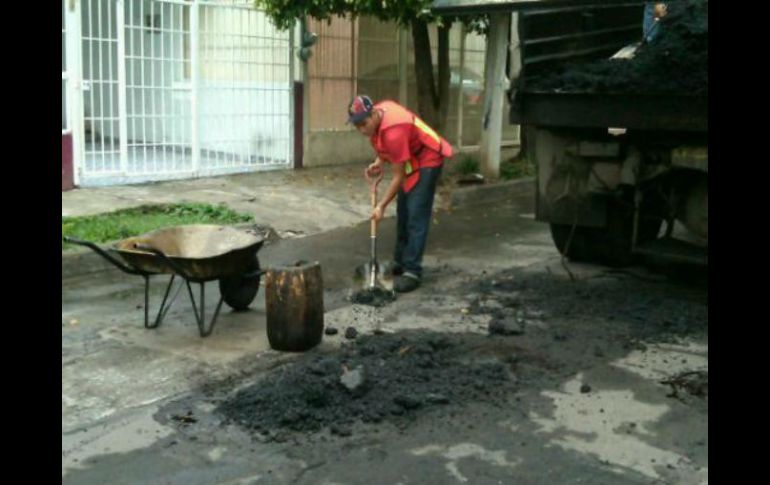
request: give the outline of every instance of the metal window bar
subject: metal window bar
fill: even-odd
[[[174,57],[173,49],[175,45],[175,34],[159,32],[155,35],[158,37],[161,60],[158,67],[159,72],[158,81],[161,87],[158,91],[159,97],[159,105],[161,113],[159,131],[157,137],[159,141],[159,147],[160,154],[157,158],[161,167],[159,172],[173,171],[176,148],[173,143],[174,117],[169,115],[168,110],[171,105],[171,100],[166,104],[166,100],[171,92],[168,82],[174,80],[167,73],[169,69],[174,69]],[[159,6],[159,24],[162,28],[166,20],[167,10],[174,6],[162,2]]]
[[[104,77],[102,60],[104,59],[102,32],[103,26],[102,1],[97,1],[98,8],[97,13],[97,20],[96,25],[98,30],[97,35],[98,56],[97,60],[98,68],[98,77],[93,84],[99,86],[98,108],[92,105],[92,112],[96,114],[97,110],[100,113],[99,118],[98,130],[100,147],[99,154],[101,161],[101,172],[106,171],[106,164],[104,148],[105,148],[104,137],[104,124],[102,119],[104,111],[104,88],[103,84]]]
[[[194,150],[192,136],[190,132],[189,133],[192,102],[192,95],[193,87],[191,81],[186,78],[186,73],[190,71],[188,65],[191,61],[189,55],[185,49],[185,42],[189,43],[192,35],[190,31],[190,17],[192,14],[192,5],[185,8],[180,7],[178,10],[179,16],[178,21],[182,27],[182,31],[179,35],[178,50],[177,55],[180,60],[177,72],[179,80],[184,83],[185,90],[188,94],[186,97],[187,103],[182,104],[180,109],[182,122],[178,126],[179,141],[180,145],[184,147],[182,152],[187,154],[189,150],[190,156],[182,159],[181,169],[191,173],[193,169],[192,152]]]
[[[276,43],[274,38],[269,40],[270,46],[270,67],[271,79],[276,80],[275,71],[275,65]],[[274,117],[276,112],[275,103],[275,92],[271,91],[269,95],[270,99],[270,114]],[[270,151],[269,161],[275,160],[276,156],[275,149],[275,143]],[[275,139],[275,124],[271,124],[270,134],[273,139]]]
[[[185,37],[189,34],[185,34],[185,15],[189,20],[190,7],[175,6],[174,10],[177,14],[172,16],[180,27],[181,32],[175,35],[173,55],[175,59],[174,82],[180,83],[179,92],[184,94],[183,98],[186,102],[175,105],[178,121],[174,124],[173,141],[175,145],[175,171],[181,171],[189,172],[191,168],[191,158],[188,154],[192,151],[192,140],[186,136],[186,128],[189,124],[187,114],[191,101],[191,89],[189,81],[185,79],[185,54],[184,47]]]
[[[130,55],[133,51],[136,40],[136,28],[133,22],[135,15],[135,2],[131,0],[125,0],[125,15],[123,28],[125,37],[123,57],[120,62],[125,72],[126,85],[122,95],[125,101],[123,113],[125,118],[126,128],[126,138],[124,141],[125,165],[124,172],[128,177],[133,166],[129,160],[135,159],[135,149],[133,145],[133,141],[136,137],[136,120],[135,116],[137,100],[135,89],[129,87],[135,84],[138,71],[135,67],[135,60]]]
[[[177,91],[184,92],[184,85],[175,86],[178,82],[176,75],[178,64],[177,41],[178,33],[169,32],[169,46],[163,50],[165,61],[170,69],[162,69],[162,78],[161,83],[167,88],[163,90],[162,101],[162,109],[164,113],[163,142],[170,147],[171,153],[166,165],[173,172],[177,172],[181,164],[179,153],[183,148],[181,137],[178,137],[178,126],[183,120],[181,113],[176,111],[174,101]],[[165,4],[162,9],[161,20],[161,28],[167,21],[171,23],[178,22],[182,17],[176,14],[183,8],[179,5]],[[161,36],[166,34],[161,32]]]
[[[157,55],[155,28],[155,12],[156,2],[150,2],[150,9],[149,22],[150,26],[149,30],[150,34],[150,51],[154,57]],[[158,158],[157,143],[151,143],[151,172],[158,173]],[[157,128],[157,117],[153,116],[150,121],[150,139],[154,142],[157,138],[158,129]],[[149,85],[155,87],[156,85],[156,65],[158,61],[150,61],[150,74]],[[151,112],[156,115],[157,95],[156,90],[150,91],[151,101]]]
[[[171,57],[168,53],[168,49],[173,46],[174,35],[157,31],[158,25],[162,29],[166,15],[167,3],[158,3],[154,19],[157,17],[157,21],[153,25],[154,37],[156,41],[156,50],[160,60],[153,63],[156,67],[156,74],[155,85],[159,88],[154,91],[156,99],[155,107],[161,116],[156,117],[157,123],[155,138],[156,164],[155,173],[168,173],[170,169],[170,163],[174,153],[173,147],[169,142],[169,135],[173,123],[169,123],[166,101],[169,90],[166,74],[169,68],[173,68],[173,62]]]
[[[115,127],[115,121],[119,121],[119,117],[113,117],[116,112],[116,107],[114,101],[114,91],[118,86],[118,80],[112,81],[112,79],[117,78],[117,73],[114,67],[114,63],[117,59],[117,51],[113,57],[113,50],[111,47],[108,52],[108,68],[110,81],[108,84],[109,102],[110,116],[114,118],[109,121],[110,145],[111,150],[113,152],[116,138]],[[113,20],[118,13],[113,11],[113,6],[113,2],[107,2],[107,37],[113,39]],[[121,158],[118,150],[118,160]],[[114,34],[117,36],[117,28]],[[117,48],[117,37],[115,42]]]
[[[91,147],[95,146],[95,133],[92,119],[88,116],[93,113],[94,99],[94,91],[92,83],[93,71],[93,45],[96,40],[92,40],[87,42],[88,48],[88,60],[89,66],[88,75],[83,76],[87,83],[90,99],[89,109],[90,113],[86,115],[86,121],[89,125],[91,138]],[[92,0],[87,1],[86,12],[88,16],[88,30],[89,34],[93,33],[93,27]],[[86,153],[85,168],[93,167],[93,159],[89,157],[90,151],[86,147]]]
[[[215,145],[216,154],[215,167],[226,170],[241,167],[257,167],[283,159],[282,163],[287,166],[288,153],[279,158],[278,151],[288,152],[288,143],[283,142],[283,150],[279,150],[283,140],[288,140],[288,127],[284,121],[286,135],[281,136],[281,115],[274,106],[282,101],[274,92],[285,93],[283,103],[287,114],[290,88],[289,79],[282,79],[279,87],[265,86],[265,81],[271,80],[276,85],[280,69],[287,70],[289,58],[280,63],[274,59],[263,62],[268,55],[264,50],[278,47],[284,43],[288,46],[286,37],[276,39],[276,35],[264,35],[266,23],[263,14],[256,12],[250,12],[251,19],[235,16],[235,11],[230,10],[218,16],[211,10],[204,17],[206,25],[201,29],[205,48],[201,48],[203,69],[208,73],[206,95],[210,99],[218,99],[222,101],[219,109],[209,109],[218,121],[231,126],[230,133],[215,134],[207,131],[206,146]],[[260,147],[261,140],[273,140],[271,147]],[[228,24],[232,27],[229,32],[223,31]],[[256,28],[247,27],[256,24]]]
[[[119,158],[121,175],[125,176],[128,166],[128,149],[127,145],[128,137],[128,131],[126,114],[127,110],[126,103],[126,86],[127,82],[125,57],[126,47],[126,15],[125,0],[118,0],[117,4],[115,29],[117,34],[117,51],[115,61],[115,66],[117,73],[118,83],[116,95],[117,95],[118,112],[119,118],[118,122]]]
[[[201,8],[199,2],[191,7],[189,27],[190,65],[189,71],[190,75],[191,97],[190,111],[191,125],[191,134],[192,164],[191,168],[193,175],[199,175],[201,154],[200,145],[200,119],[199,115],[200,71],[200,14]]]
[[[158,179],[159,175],[181,177],[291,166],[292,81],[290,74],[290,36],[268,25],[265,14],[253,9],[250,1],[122,0],[83,0],[83,30],[80,40],[86,58],[83,64],[87,87],[82,94],[89,101],[85,120],[90,128],[86,134],[87,160],[84,172],[84,185],[117,183]],[[197,18],[194,32],[187,16],[193,8],[208,12]],[[216,127],[212,132],[198,128],[201,123]]]
[[[177,121],[181,121],[181,117],[174,109],[174,97],[177,90],[182,90],[183,86],[178,86],[174,75],[177,65],[176,48],[176,34],[172,33],[165,34],[161,32],[160,48],[163,59],[159,67],[160,74],[159,83],[164,88],[160,90],[160,108],[163,115],[159,135],[161,142],[161,162],[164,172],[176,172],[177,156],[178,147],[176,141]],[[160,24],[162,27],[167,20],[173,22],[176,5],[168,4],[160,4]]]
[[[81,48],[88,57],[87,61],[83,64],[83,90],[82,97],[87,97],[88,105],[84,118],[84,127],[88,132],[86,138],[83,169],[84,174],[118,172],[119,154],[115,148],[115,114],[113,92],[117,87],[111,67],[113,50],[117,45],[117,40],[113,37],[112,20],[114,14],[111,3],[103,6],[101,2],[94,4],[94,0],[85,2],[85,12],[81,12],[80,22],[87,28],[81,37]]]
[[[145,42],[145,34],[142,22],[145,17],[144,3],[143,0],[140,4],[140,38],[141,44],[140,55],[141,76],[140,81],[140,85],[144,85],[146,77],[146,62],[141,60],[141,56],[146,55]],[[145,171],[147,164],[147,147],[144,142],[147,138],[147,125],[143,119],[138,120],[142,128],[142,135],[141,142],[143,155],[142,160],[142,171]],[[147,113],[146,90],[140,87],[141,99],[142,115],[146,117]]]
[[[235,37],[227,31],[223,31],[224,42],[227,46],[227,60],[225,61],[227,77],[225,85],[226,95],[228,102],[230,115],[234,115],[235,101],[233,88],[235,83]],[[225,165],[230,169],[235,163],[235,148],[234,144],[235,124],[235,116],[224,116],[230,129],[224,143],[226,156],[225,159]],[[230,9],[225,9],[223,15],[226,25],[232,26],[232,18]]]
[[[67,51],[66,47],[67,43],[67,32],[66,9],[66,0],[62,0],[62,25],[61,29],[62,51],[62,133],[69,133],[71,125],[70,103],[67,102],[69,86],[69,79],[67,63]]]
[[[183,109],[175,110],[174,97],[177,90],[173,89],[168,93],[170,109],[172,109],[172,118],[177,120],[171,124],[170,142],[172,147],[172,170],[176,172],[182,169],[185,165],[181,154],[187,152],[184,138],[180,135],[180,127],[184,125],[184,114]],[[173,68],[169,74],[172,83],[180,83],[182,78],[176,75],[184,70],[180,68],[180,62],[181,54],[179,49],[181,42],[180,36],[185,35],[182,33],[171,33],[171,55]],[[172,24],[176,23],[183,31],[183,6],[169,4],[169,19]],[[183,92],[186,94],[186,84],[179,84],[178,92]],[[190,102],[186,95],[181,97],[187,102]]]
[[[248,35],[245,40],[246,46],[245,53],[243,62],[245,71],[245,78],[252,79],[252,69],[250,61],[246,59],[250,52],[254,50],[254,45],[256,44]],[[246,93],[246,99],[248,108],[246,116],[246,122],[249,127],[254,123],[255,117],[253,112],[250,108],[252,105],[254,98],[252,90],[248,90]],[[246,164],[253,168],[255,164],[254,161],[255,153],[253,147],[254,144],[249,141],[246,145],[247,147],[247,153]],[[253,12],[249,11],[243,18],[245,22],[244,31],[248,33],[253,32],[252,27]]]

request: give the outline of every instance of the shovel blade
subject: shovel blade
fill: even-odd
[[[355,270],[355,281],[361,284],[362,289],[363,288],[381,287],[385,289],[391,290],[393,286],[392,274],[387,271],[388,266],[374,262],[375,263],[370,262],[359,266]]]

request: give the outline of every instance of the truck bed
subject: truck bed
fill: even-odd
[[[704,0],[691,0],[675,8],[672,4],[665,28],[653,43],[639,47],[633,58],[609,60],[614,54],[632,45],[640,46],[643,6],[612,2],[596,5],[542,7],[521,11],[518,25],[522,68],[512,85],[510,123],[551,127],[613,127],[642,130],[708,132],[707,57],[707,20]]]
[[[537,125],[545,127],[566,127],[583,128],[600,127],[605,128],[613,127],[640,130],[708,132],[708,97],[679,95],[645,95],[633,94],[526,92],[521,94],[510,114],[510,124]]]

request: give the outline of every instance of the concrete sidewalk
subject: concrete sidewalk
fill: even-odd
[[[282,238],[284,234],[307,235],[357,223],[368,214],[368,191],[362,176],[364,167],[359,164],[298,170],[272,171],[146,184],[76,189],[68,192],[62,192],[62,216],[78,216],[98,214],[148,204],[192,202],[218,204],[222,203],[237,211],[252,214],[259,225],[272,227]]]
[[[370,213],[369,189],[363,177],[364,164],[353,164],[340,166],[309,168],[300,170],[274,171],[136,185],[89,188],[81,188],[62,193],[62,216],[78,216],[98,214],[148,204],[191,202],[218,204],[224,204],[237,211],[253,215],[257,227],[270,229],[271,237],[284,238],[302,237],[358,224],[367,219]],[[461,187],[457,185],[450,162],[442,177],[434,205],[434,212],[450,210],[461,205],[493,203],[507,197],[512,186],[521,183],[534,183],[531,177],[511,181]],[[63,278],[100,270],[109,267],[108,263],[90,250],[80,248],[62,253]],[[385,217],[395,216],[395,203],[391,203]],[[380,194],[387,185],[387,178],[380,186]]]

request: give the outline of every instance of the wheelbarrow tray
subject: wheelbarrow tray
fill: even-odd
[[[241,274],[252,265],[256,253],[264,242],[264,238],[227,226],[198,224],[168,227],[149,232],[142,235],[125,239],[116,243],[113,248],[128,265],[147,273],[180,274],[164,258],[160,258],[154,253],[140,248],[144,246],[149,247],[161,252],[179,269],[186,274],[180,275],[194,280],[205,281]]]

